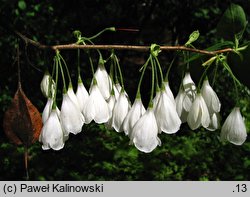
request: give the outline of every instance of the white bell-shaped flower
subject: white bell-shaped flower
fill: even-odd
[[[55,150],[59,150],[63,148],[64,146],[64,135],[62,127],[58,117],[57,114],[56,110],[52,110],[47,121],[45,123],[42,129],[40,136],[39,141],[43,143],[42,148],[43,150],[47,150],[51,148]]]
[[[51,112],[53,103],[53,99],[52,98],[48,98],[47,101],[47,102],[44,109],[42,113],[42,119],[43,125],[49,117],[49,116]],[[56,111],[59,118],[60,116],[60,112],[58,108],[59,107],[56,107]]]
[[[228,141],[236,145],[242,145],[245,141],[247,137],[247,133],[245,124],[239,108],[237,107],[235,107],[226,119],[222,127],[220,137],[222,141]]]
[[[132,141],[129,143],[133,143],[137,149],[143,152],[148,153],[152,152],[157,146],[158,144],[159,146],[161,145],[161,141],[158,137],[158,129],[156,119],[154,114],[154,110],[152,108],[148,108],[147,110],[136,123],[133,128],[132,130],[130,140]]]
[[[188,111],[185,110],[183,106],[183,102],[185,97],[186,97],[186,94],[182,87],[179,90],[179,91],[175,99],[176,104],[176,108],[178,115],[180,118],[183,124],[184,123],[187,121]]]
[[[84,85],[81,80],[78,83],[77,92],[76,90],[76,95],[79,106],[81,112],[83,112],[84,106],[85,106],[87,101],[89,97],[89,95]]]
[[[130,108],[129,100],[127,96],[126,95],[125,91],[121,91],[120,95],[117,101],[114,106],[112,117],[112,127],[118,132],[122,132],[123,130],[122,125],[124,120],[127,115],[128,112]]]
[[[132,130],[132,129],[135,124],[145,112],[146,111],[141,100],[141,98],[136,98],[132,106],[124,120],[123,125],[123,129],[126,135],[128,135],[130,137]]]
[[[166,81],[164,83],[165,89],[165,93],[166,91],[167,95],[170,99],[174,105],[175,107],[176,105],[176,104],[174,96],[170,88],[169,83],[170,82]]]
[[[203,82],[203,84],[201,90],[202,97],[203,97],[205,101],[210,114],[211,116],[214,113],[218,113],[220,111],[221,105],[221,104],[217,95],[210,85],[208,79],[205,79]]]
[[[95,80],[96,79],[98,86],[99,89],[104,99],[107,100],[110,96],[111,91],[112,87],[112,83],[111,79],[106,70],[104,64],[99,64],[97,69],[94,75]],[[92,80],[92,84],[93,86],[93,82]]]
[[[203,84],[201,90],[202,97],[203,97],[208,109],[210,115],[210,119],[211,119],[209,127],[206,129],[213,131],[219,128],[220,126],[220,118],[219,113],[221,106],[221,104],[217,95],[210,85],[208,79],[205,79],[203,82]]]
[[[159,100],[155,109],[155,115],[159,131],[159,134],[162,130],[164,133],[171,134],[175,133],[180,129],[181,121],[176,110],[176,108],[174,104],[168,95],[167,96],[166,90],[162,90],[161,93]]]
[[[109,109],[109,117],[110,117],[107,123],[105,123],[106,128],[108,129],[112,129],[112,115],[114,106],[116,102],[116,100],[115,95],[111,93],[111,95],[109,99],[107,101]]]
[[[72,101],[70,97],[68,92],[65,94],[63,94],[63,99],[61,109],[60,118],[62,126],[66,134],[66,135],[70,133],[76,134],[80,132],[81,132],[83,124],[84,124],[85,120],[78,106],[76,106],[75,102]]]
[[[55,93],[55,83],[50,74],[46,71],[44,74],[43,78],[40,84],[40,88],[43,95],[47,98],[49,98],[49,97],[53,98]]]
[[[99,124],[108,122],[108,121],[110,117],[110,113],[109,108],[107,103],[104,99],[96,83],[95,81],[90,91],[90,95],[84,107],[83,112],[85,119],[86,124],[88,124],[93,120],[97,123]]]
[[[206,128],[209,126],[210,122],[210,117],[209,112],[207,108],[206,104],[201,94],[202,93],[198,93],[194,101],[188,114],[187,121],[188,124],[191,129],[194,130],[202,126],[205,128]]]
[[[195,84],[192,79],[189,72],[187,72],[184,77],[182,83],[184,91],[186,94],[183,100],[183,106],[185,110],[189,112],[193,102],[196,96],[196,88]]]

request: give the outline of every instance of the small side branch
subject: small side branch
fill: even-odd
[[[15,32],[20,38],[24,40],[26,44],[30,44],[41,49],[59,50],[74,49],[98,49],[109,50],[113,49],[118,50],[126,50],[145,51],[150,51],[150,46],[129,45],[80,45],[73,43],[74,44],[56,45],[45,45],[30,39],[19,32]],[[217,54],[229,52],[235,51],[231,48],[227,48],[219,50],[211,51],[197,49],[191,48],[184,46],[160,46],[161,51],[188,51],[212,56]]]
[[[30,44],[37,47],[41,49],[52,49],[51,46],[49,46],[41,44],[40,43],[33,40],[27,37],[19,32],[15,31],[16,34],[23,40],[25,40],[23,41],[27,44]]]

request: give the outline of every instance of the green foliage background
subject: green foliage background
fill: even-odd
[[[17,80],[16,65],[14,64],[16,37],[13,31],[18,31],[39,42],[50,45],[54,44],[75,42],[72,32],[77,29],[87,36],[94,34],[103,28],[111,26],[140,29],[139,33],[117,32],[106,33],[95,41],[99,44],[134,44],[147,45],[152,43],[173,45],[177,43],[184,44],[191,32],[198,29],[201,35],[195,46],[199,48],[206,48],[222,40],[216,33],[216,27],[222,15],[231,2],[241,5],[246,13],[250,13],[250,0],[225,1],[213,0],[187,0],[184,4],[182,0],[168,0],[164,1],[142,0],[113,1],[101,0],[66,1],[4,0],[0,0],[0,49],[1,53],[0,66],[0,180],[25,180],[23,156],[24,148],[10,144],[4,134],[2,126],[3,115],[10,103],[16,89]],[[123,134],[107,129],[102,125],[92,124],[84,125],[82,133],[75,136],[71,135],[63,150],[57,151],[43,151],[39,143],[34,144],[30,149],[30,180],[250,180],[250,142],[249,137],[243,146],[236,146],[229,143],[221,143],[218,139],[220,131],[211,132],[201,128],[192,132],[185,123],[177,134],[171,135],[161,134],[162,145],[149,154],[142,153],[132,146],[128,145],[128,138]],[[45,67],[52,65],[52,58],[54,54],[50,51],[43,51],[31,46],[26,47],[24,43],[20,41],[21,53],[22,79],[23,89],[32,102],[42,111],[46,101],[41,94],[39,86]],[[135,95],[139,74],[138,70],[145,60],[147,53],[124,51],[116,52],[120,58],[125,80],[125,86],[132,102]],[[222,103],[222,121],[229,114],[236,101],[232,80],[224,70],[220,69],[221,74],[216,77],[216,82],[214,86]],[[240,92],[240,100],[241,110],[246,122],[247,130],[250,131],[250,94],[247,87],[241,87]],[[249,87],[246,73],[249,69],[249,62],[245,61],[249,56],[249,52],[245,52],[243,62],[234,58],[231,65],[237,73],[237,77]],[[183,61],[180,57],[170,75],[170,84],[176,96],[180,84]],[[76,51],[71,50],[62,52],[69,66],[76,86]],[[91,78],[90,69],[84,54],[81,58],[82,74],[85,86],[89,87]],[[191,74],[197,83],[201,73],[201,60],[191,62]],[[165,71],[174,54],[170,52],[164,52],[159,56]],[[144,81],[142,94],[145,105],[149,95],[148,79]],[[245,41],[250,39],[250,29],[248,24],[244,37]],[[108,57],[109,52],[103,51],[104,56]],[[249,22],[250,16],[246,15]],[[93,51],[93,57],[97,57]]]

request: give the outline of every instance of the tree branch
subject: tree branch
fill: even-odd
[[[41,49],[59,50],[72,49],[103,49],[108,50],[112,49],[121,50],[128,50],[145,51],[149,51],[150,47],[150,46],[129,45],[81,45],[73,43],[74,44],[56,45],[45,45],[30,39],[24,35],[19,32],[15,32],[20,38],[24,40],[26,44],[30,44]],[[231,48],[227,48],[219,50],[211,51],[197,49],[191,48],[184,46],[160,46],[160,49],[166,51],[188,51],[212,56],[218,54],[228,52],[232,52],[235,51]]]

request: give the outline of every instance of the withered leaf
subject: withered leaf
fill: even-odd
[[[40,114],[38,110],[37,109],[26,96],[23,91],[21,87],[22,86],[19,86],[17,91],[16,92],[11,105],[5,113],[4,118],[3,126],[7,137],[11,140],[10,141],[18,145],[22,144],[28,147],[30,145],[36,141],[39,137],[42,127],[42,119]]]

